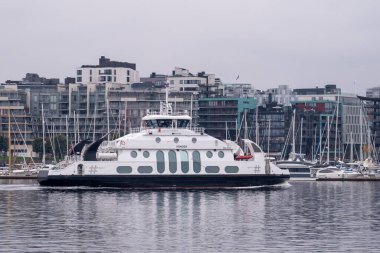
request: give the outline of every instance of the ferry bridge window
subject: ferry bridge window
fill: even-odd
[[[173,126],[172,125],[172,120],[170,119],[161,119],[157,120],[157,123],[158,127],[162,127],[164,128]]]
[[[189,170],[189,160],[187,151],[182,150],[181,152],[180,150],[181,162],[181,169],[183,173],[187,173]]]
[[[145,120],[145,125],[150,128],[157,128],[157,124],[156,120],[147,120],[146,122]]]
[[[180,128],[186,128],[189,124],[189,120],[179,119],[177,121],[177,127]]]
[[[164,155],[163,151],[157,151],[156,155],[157,163],[157,169],[158,173],[164,173],[165,169],[165,164]]]
[[[193,154],[193,169],[195,173],[200,173],[201,169],[201,164],[200,155],[199,151],[194,151]]]
[[[170,150],[168,156],[169,154],[169,170],[171,173],[175,173],[177,170],[177,163],[176,152],[172,150]]]

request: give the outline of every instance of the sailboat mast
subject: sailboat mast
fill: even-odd
[[[190,130],[192,127],[192,120],[193,114],[192,116],[193,111],[192,113],[193,109],[193,94],[191,94],[190,110]]]
[[[125,101],[125,105],[124,116],[124,135],[126,135],[126,131],[127,117],[127,101]]]
[[[256,144],[259,145],[259,131],[258,116],[258,106],[256,103],[256,116],[255,114],[256,119],[255,117],[256,129],[255,129],[256,131]]]
[[[11,147],[12,149],[11,144],[11,122],[10,111],[10,107],[8,107],[8,147],[9,153],[8,158],[9,172],[11,172],[11,150],[12,152]]]
[[[270,150],[270,135],[271,125],[271,121],[269,118],[268,129],[268,144],[267,151],[267,155],[269,158]]]
[[[96,108],[96,104],[95,102],[94,113],[94,117],[93,132],[93,142],[95,142],[95,138],[96,128],[96,112],[97,106]]]
[[[363,161],[363,135],[362,131],[363,133],[362,118],[362,108],[360,108],[360,161]]]
[[[339,114],[339,98],[340,98],[338,94],[337,98],[336,113],[335,130],[335,135],[334,152],[334,159],[336,162],[337,158],[337,146],[338,130]]]
[[[292,128],[292,152],[294,155],[295,151],[295,115],[296,111],[294,108],[293,113]]]
[[[67,157],[69,154],[69,144],[68,129],[68,115],[66,115],[66,123],[65,121],[66,125],[66,147]]]
[[[244,139],[248,139],[248,133],[247,128],[248,130],[247,123],[247,109],[244,109]]]
[[[301,116],[301,124],[300,129],[301,127],[300,134],[300,154],[302,154],[302,145],[303,141],[302,143],[303,131],[303,119]]]
[[[350,162],[353,163],[353,135],[351,131],[350,133],[350,142],[351,140],[350,147]]]
[[[106,107],[107,111],[107,131],[108,135],[107,136],[109,142],[110,140],[110,133],[109,135],[110,129],[109,114],[109,100],[107,97],[106,102],[107,109]]]
[[[331,163],[330,162],[330,119],[329,117],[331,116],[327,116],[327,164]]]
[[[44,107],[42,103],[42,123],[43,139],[43,150],[42,163],[45,164],[45,151],[46,153],[45,148],[45,126],[44,111]]]

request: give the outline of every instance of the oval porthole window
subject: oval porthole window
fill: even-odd
[[[175,143],[178,143],[179,142],[179,138],[177,137],[175,137],[174,140]]]
[[[158,137],[155,139],[156,143],[160,143],[161,139],[162,138]]]
[[[219,157],[222,158],[224,157],[224,152],[223,151],[219,151],[218,154]]]
[[[193,137],[195,138],[192,138],[192,143],[196,143],[197,142],[197,138]]]
[[[213,154],[211,151],[207,151],[206,154],[206,155],[208,158],[212,158]]]
[[[149,157],[150,153],[148,151],[144,151],[143,154],[144,157],[147,158]]]
[[[132,158],[136,158],[137,156],[137,152],[135,151],[131,151],[131,156]]]

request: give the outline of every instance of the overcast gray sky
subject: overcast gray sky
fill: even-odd
[[[28,72],[35,72],[46,77],[57,77],[74,76],[76,68],[84,64],[96,64],[101,55],[117,60],[136,63],[141,77],[153,72],[169,74],[175,66],[184,67],[195,73],[203,70],[221,77],[223,82],[235,82],[236,77],[240,75],[239,82],[248,82],[260,89],[276,87],[280,84],[288,84],[291,88],[320,86],[330,83],[336,84],[347,92],[364,93],[366,88],[380,86],[380,1],[373,0],[189,0],[25,0],[0,0],[0,82],[10,79],[19,80]]]

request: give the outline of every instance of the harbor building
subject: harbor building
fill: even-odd
[[[375,148],[375,153],[379,153],[380,143],[380,87],[374,87],[366,90],[366,96],[358,96],[358,97],[362,102],[365,109],[365,112],[369,122],[371,130],[371,135],[373,139],[373,143]]]
[[[306,154],[309,159],[334,160],[341,160],[358,159],[363,158],[363,151],[359,144],[363,141],[367,142],[367,129],[361,103],[359,99],[353,94],[342,94],[340,89],[333,85],[326,85],[325,88],[299,89],[294,90],[295,95],[295,100],[291,102],[295,109],[296,119],[296,142],[301,152]],[[351,142],[354,146],[354,150],[351,155],[350,148]]]
[[[98,65],[82,65],[77,71],[76,83],[88,84],[91,83],[111,83],[130,84],[135,83],[140,81],[139,73],[136,69],[136,64],[134,63],[112,61],[108,58],[101,56]]]
[[[32,142],[34,138],[32,132],[31,123],[31,119],[30,115],[26,112],[24,107],[23,100],[27,95],[26,93],[22,91],[17,89],[17,85],[0,85],[0,129],[1,137],[9,139],[10,136],[11,150],[11,156],[21,156],[28,157],[33,156],[32,147]]]
[[[198,102],[199,106],[199,126],[206,128],[206,133],[220,139],[236,140],[236,137],[243,138],[248,138],[252,133],[252,123],[254,118],[256,105],[256,100],[253,98],[200,98]],[[245,122],[247,122],[247,127],[245,127]]]

